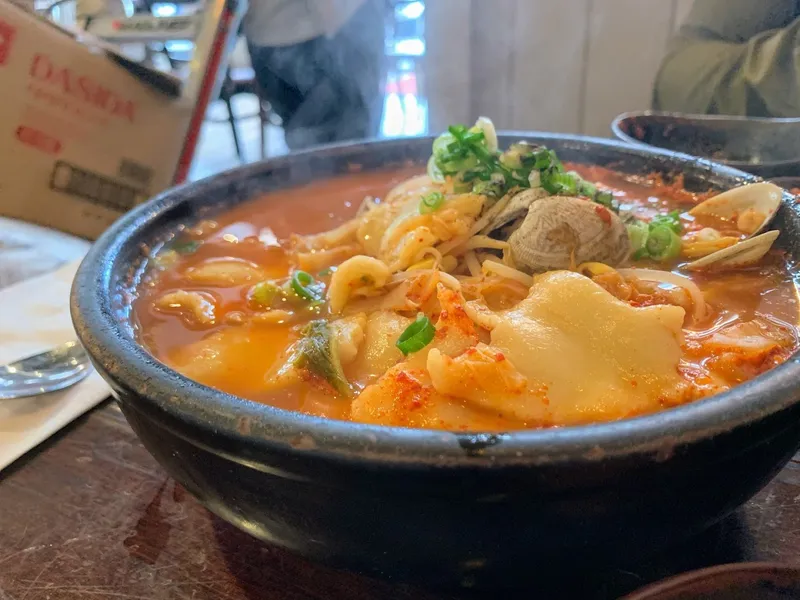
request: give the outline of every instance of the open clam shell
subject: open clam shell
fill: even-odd
[[[688,212],[693,216],[706,215],[720,218],[733,222],[740,231],[749,236],[754,236],[764,231],[776,215],[782,201],[783,189],[773,183],[761,182],[731,189],[715,196],[699,204]]]
[[[511,248],[512,256],[518,267],[530,272],[569,268],[573,265],[585,262],[601,262],[615,267],[626,261],[631,251],[630,240],[625,226],[617,215],[603,206],[590,201],[572,197],[554,196],[540,199],[531,204],[523,222],[508,239]]]
[[[776,215],[781,205],[784,190],[775,184],[767,182],[761,182],[731,189],[707,200],[699,204],[688,213],[693,216],[704,215],[714,216],[735,223],[738,230],[749,237],[731,246],[719,250],[688,264],[687,269],[698,270],[742,267],[757,262],[768,252],[779,234],[778,230],[763,233]]]
[[[691,262],[685,267],[690,270],[699,270],[742,267],[753,264],[762,258],[770,249],[780,232],[776,230],[772,230],[765,233],[755,236]]]

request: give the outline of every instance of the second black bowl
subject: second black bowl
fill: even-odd
[[[611,128],[616,137],[628,143],[658,147],[709,159],[766,178],[790,176],[800,176],[800,119],[751,118],[717,115],[698,115],[646,111],[620,114],[612,123]]]

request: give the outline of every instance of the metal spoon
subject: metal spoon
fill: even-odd
[[[78,342],[68,342],[42,353],[0,366],[0,400],[38,395],[67,388],[83,380],[92,370],[88,355]]]

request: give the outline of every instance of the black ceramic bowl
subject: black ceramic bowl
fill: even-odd
[[[633,144],[654,146],[705,158],[766,178],[790,176],[800,176],[800,118],[757,118],[716,115],[698,115],[652,111],[624,113],[615,118],[611,125],[612,132],[620,139]]]
[[[437,584],[487,585],[546,575],[556,565],[614,561],[642,555],[709,526],[751,497],[788,461],[800,443],[800,368],[794,359],[768,373],[725,394],[654,415],[601,425],[489,435],[378,427],[313,417],[243,400],[191,381],[152,358],[135,340],[127,319],[130,286],[135,285],[147,249],[178,225],[260,194],[359,168],[369,170],[426,162],[431,148],[431,137],[329,147],[248,166],[166,192],[122,218],[96,242],[78,272],[72,292],[72,316],[79,336],[144,445],[170,473],[213,512],[255,536],[317,560],[362,571]],[[632,174],[683,172],[690,188],[727,188],[753,179],[747,174],[685,156],[593,139],[551,135],[513,134],[501,136],[503,145],[522,138],[550,146],[566,161],[606,165]],[[777,222],[788,251],[800,256],[800,219],[788,197]]]

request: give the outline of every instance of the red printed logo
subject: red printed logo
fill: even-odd
[[[24,125],[18,127],[16,131],[16,137],[22,142],[28,145],[36,148],[48,154],[58,154],[61,149],[61,142],[57,139],[39,130]]]
[[[65,95],[71,97],[108,114],[133,123],[135,119],[136,106],[133,101],[104,86],[102,82],[87,74],[75,71],[69,66],[60,65],[47,55],[40,53],[36,53],[32,61],[29,73],[32,82],[51,85],[51,89],[56,89]]]
[[[0,20],[0,66],[6,64],[16,33],[16,28],[4,21]]]

